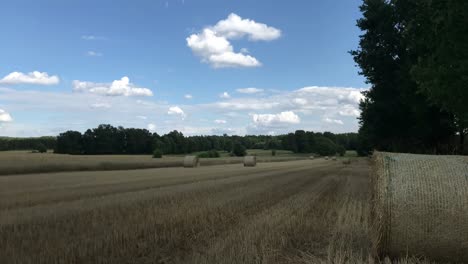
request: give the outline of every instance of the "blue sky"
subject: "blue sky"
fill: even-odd
[[[348,51],[357,48],[359,31],[355,24],[360,15],[358,0],[309,1],[223,1],[219,0],[87,1],[27,1],[19,0],[1,3],[0,30],[4,36],[0,50],[0,135],[18,136],[54,135],[69,129],[82,131],[101,123],[146,128],[162,134],[177,128],[186,134],[278,134],[299,129],[340,132],[357,131],[359,93],[367,87]]]

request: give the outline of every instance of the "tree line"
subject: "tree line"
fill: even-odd
[[[468,130],[468,28],[468,1],[422,0],[364,0],[360,8],[363,16],[356,24],[364,32],[360,37],[359,48],[351,53],[361,72],[371,86],[370,90],[364,93],[365,99],[360,104],[361,111],[358,149],[360,154],[366,155],[373,149],[386,151],[443,154],[467,154],[465,140]]]
[[[316,153],[320,155],[328,155],[343,154],[347,150],[353,150],[357,149],[358,139],[356,133],[334,134],[330,132],[318,133],[300,130],[288,134],[275,136],[259,135],[233,136],[224,135],[220,136],[184,136],[181,132],[173,131],[164,135],[153,133],[145,129],[115,127],[104,123],[93,129],[88,129],[83,133],[76,131],[68,131],[60,134],[56,140],[55,152],[63,154],[83,154],[87,155],[102,154],[151,154],[156,150],[163,154],[182,154],[213,150],[226,151],[241,155],[245,149],[277,149],[288,150],[298,153]]]
[[[15,150],[26,150],[49,149],[55,149],[56,145],[56,137],[34,137],[28,138],[6,137],[0,137],[0,151]]]

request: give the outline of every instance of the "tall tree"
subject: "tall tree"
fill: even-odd
[[[465,136],[468,132],[468,7],[468,1],[416,0],[414,5],[412,19],[408,24],[406,35],[411,41],[411,48],[418,53],[418,61],[412,68],[412,76],[419,85],[419,89],[427,95],[431,102],[441,107],[445,110],[453,114],[460,139],[459,149],[462,154]]]
[[[360,136],[361,146],[367,146],[381,150],[410,152],[435,152],[437,145],[453,133],[450,120],[451,116],[447,112],[441,111],[440,107],[428,105],[426,96],[419,93],[417,84],[410,75],[410,70],[417,60],[417,55],[409,48],[410,44],[404,33],[410,18],[411,1],[364,0],[361,9],[363,16],[357,23],[358,27],[364,32],[360,37],[360,45],[358,50],[350,52],[361,69],[361,74],[365,76],[371,86],[370,90],[364,93],[365,98],[360,104],[361,113],[360,120]]]

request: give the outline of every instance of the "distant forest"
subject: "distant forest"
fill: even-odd
[[[364,32],[360,37],[359,49],[350,52],[371,88],[365,95],[365,100],[360,103],[361,114],[360,119],[359,140],[362,152],[369,152],[375,149],[384,151],[441,154],[468,154],[465,141],[468,131],[468,1],[416,0],[412,1],[402,0],[364,0],[361,7],[362,17],[356,24]]]
[[[288,134],[275,136],[258,135],[232,136],[225,135],[219,136],[184,136],[181,132],[173,131],[164,135],[152,133],[145,129],[115,127],[104,124],[93,129],[89,129],[84,133],[76,131],[69,131],[62,133],[57,137],[25,138],[0,138],[0,150],[38,149],[38,145],[44,145],[49,149],[54,149],[54,153],[67,154],[84,154],[88,155],[99,154],[150,154],[157,150],[165,154],[183,154],[195,152],[214,150],[233,152],[233,149],[237,146],[247,149],[289,150],[295,153],[315,153],[321,155],[327,155],[344,154],[346,150],[357,150],[357,133],[335,134],[329,132],[317,133],[300,130]]]

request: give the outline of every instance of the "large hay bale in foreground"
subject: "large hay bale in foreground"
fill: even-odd
[[[255,167],[257,162],[256,157],[257,156],[245,156],[244,159],[244,167]]]
[[[381,256],[399,257],[415,256],[438,260],[468,263],[468,158],[460,156],[440,156],[386,153],[375,153],[372,181],[372,205],[371,216],[373,224],[373,241],[375,252]]]
[[[186,168],[191,168],[198,167],[199,165],[199,160],[198,156],[186,156],[184,159],[183,166]]]

